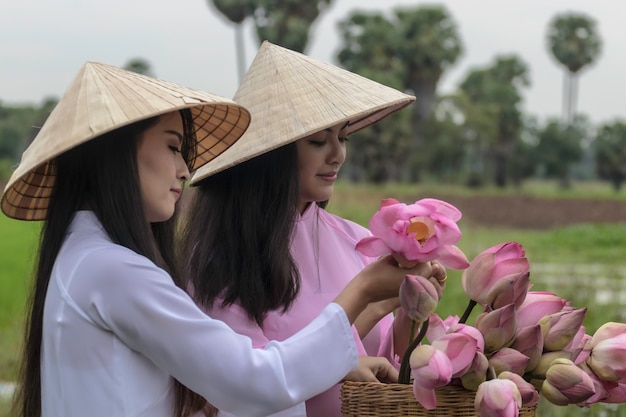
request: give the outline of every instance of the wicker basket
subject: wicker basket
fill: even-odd
[[[342,409],[343,417],[392,417],[405,416],[428,417],[478,417],[474,407],[474,397],[475,393],[457,386],[446,386],[436,390],[437,406],[435,410],[425,410],[414,398],[411,384],[384,384],[348,381],[343,384],[341,391]],[[519,417],[535,417],[536,407],[522,407],[519,413]]]

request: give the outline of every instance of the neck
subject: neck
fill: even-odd
[[[299,202],[298,205],[298,210],[301,215],[303,214],[305,210],[309,207],[310,204],[314,204],[311,202]]]

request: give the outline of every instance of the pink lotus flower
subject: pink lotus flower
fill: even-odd
[[[517,417],[519,413],[519,409],[522,405],[522,401],[520,392],[515,383],[508,379],[501,379],[497,378],[483,382],[478,388],[475,398],[475,408],[480,417]]]
[[[462,285],[465,292],[471,300],[476,301],[479,305],[497,308],[506,304],[513,303],[517,306],[521,305],[525,298],[528,290],[529,268],[529,262],[525,256],[525,252],[521,245],[515,242],[507,242],[492,247],[484,251],[473,259],[468,268],[462,273]],[[491,306],[497,301],[498,307]]]
[[[429,326],[426,334],[426,338],[431,342],[437,339],[447,333],[450,328],[458,324],[459,320],[459,316],[449,316],[444,319],[439,316],[435,314],[431,314],[429,318]]]
[[[464,374],[471,366],[477,350],[478,343],[476,339],[468,334],[460,333],[449,333],[432,342],[432,346],[445,353],[452,363],[452,378],[458,377]]]
[[[407,275],[401,285],[399,295],[401,305],[409,318],[414,321],[420,323],[426,320],[436,309],[439,298],[438,292],[433,284],[427,279],[421,276]]]
[[[570,404],[576,404],[585,401],[595,393],[594,385],[592,380],[589,375],[571,361],[566,359],[556,359],[550,366],[546,374],[546,378],[542,386],[541,393],[552,403],[563,406]]]
[[[436,408],[436,396],[433,389],[447,385],[451,380],[453,366],[448,357],[445,353],[429,345],[419,345],[411,354],[410,359],[411,373],[414,377],[413,392],[416,399],[425,409],[430,410]]]
[[[357,243],[356,249],[368,256],[380,256],[391,253],[399,253],[409,260],[424,262],[438,259],[444,266],[455,269],[465,269],[469,264],[466,257],[460,249],[455,246],[462,236],[457,224],[461,217],[461,212],[453,206],[443,201],[429,198],[420,200],[413,204],[407,205],[391,198],[382,200],[380,210],[370,219],[369,226],[373,236],[365,238]]]

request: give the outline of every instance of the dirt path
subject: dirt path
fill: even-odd
[[[524,229],[548,229],[567,225],[583,223],[605,223],[626,222],[626,201],[577,199],[552,199],[521,196],[517,197],[511,196],[501,197],[493,196],[465,197],[442,195],[437,196],[429,195],[434,198],[439,198],[456,206],[463,213],[464,219],[479,225],[517,228]]]

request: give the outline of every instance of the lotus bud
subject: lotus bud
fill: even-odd
[[[622,382],[626,381],[626,333],[620,333],[609,337],[608,332],[604,332],[607,338],[598,338],[594,341],[595,334],[592,338],[590,344],[592,348],[589,356],[586,360],[587,365],[600,379],[605,381]]]
[[[494,368],[496,375],[499,375],[501,372],[508,371],[522,376],[525,368],[529,361],[529,357],[514,349],[504,347],[493,354],[489,359],[489,365]]]
[[[452,364],[446,354],[430,345],[418,345],[410,355],[410,359],[411,373],[414,377],[413,392],[416,399],[425,409],[430,410],[436,408],[436,397],[433,389],[446,385],[451,381],[452,369]]]
[[[624,383],[620,383],[613,388],[608,390],[606,397],[601,401],[605,403],[610,403],[619,404],[626,403],[626,382]]]
[[[474,358],[470,367],[465,374],[460,377],[461,382],[464,388],[472,391],[476,391],[481,383],[485,382],[487,377],[487,371],[489,364],[487,357],[481,352],[476,352]]]
[[[563,359],[572,360],[572,353],[568,351],[556,351],[554,352],[546,352],[542,355],[540,360],[537,366],[532,370],[531,375],[538,378],[544,378],[550,366],[554,360],[559,359]]]
[[[539,320],[538,324],[541,326],[544,339],[544,351],[557,351],[562,350],[571,342],[573,338],[578,332],[583,322],[587,308],[582,308],[574,310],[561,312],[546,316]]]
[[[510,345],[513,341],[516,333],[515,307],[512,303],[506,306],[489,312],[484,312],[479,315],[476,321],[475,326],[483,335],[485,343],[485,354],[489,355],[503,347]]]
[[[515,383],[508,379],[494,379],[483,382],[478,388],[475,398],[475,408],[480,417],[517,417],[519,413],[519,409],[522,405],[521,395]]]
[[[498,374],[498,379],[508,379],[514,382],[520,392],[522,400],[522,405],[529,407],[533,406],[538,403],[539,399],[539,395],[537,391],[534,386],[525,380],[520,375],[506,371],[505,371]]]
[[[510,347],[520,352],[528,357],[528,362],[525,368],[525,372],[533,370],[536,367],[540,360],[543,352],[543,337],[540,325],[534,325],[521,328],[519,328],[515,338]]]
[[[572,352],[572,361],[577,365],[586,360],[590,353],[590,349],[587,349],[586,347],[591,339],[590,335],[586,334],[586,330],[585,326],[580,326],[578,331],[572,340],[563,350]]]
[[[401,285],[399,295],[401,305],[409,318],[416,322],[420,323],[428,319],[430,314],[434,312],[437,306],[438,296],[435,286],[427,279],[418,275],[406,275]]]
[[[585,401],[595,393],[594,385],[592,380],[588,374],[578,367],[570,360],[561,358],[553,361],[546,374],[546,378],[542,386],[541,392],[547,400],[557,405],[564,406],[570,404],[576,404]]]
[[[562,311],[568,301],[552,293],[546,292],[537,292],[529,291],[524,301],[517,309],[517,322],[519,327],[525,327],[537,324],[542,317],[547,316]]]
[[[522,304],[527,294],[529,288],[530,272],[526,271],[512,274],[504,277],[491,289],[492,294],[487,297],[493,299],[490,305],[493,310],[504,306],[508,304],[515,304],[516,308]]]
[[[598,328],[594,334],[590,343],[590,349],[593,349],[594,346],[601,341],[617,336],[621,334],[626,333],[626,324],[614,322],[607,322]]]
[[[483,306],[489,306],[499,297],[501,292],[505,292],[509,294],[508,298],[515,299],[514,290],[510,285],[515,279],[519,279],[519,275],[529,272],[529,263],[525,256],[525,252],[520,244],[513,242],[506,242],[490,248],[482,252],[471,261],[469,267],[462,273],[462,286],[468,297]],[[504,279],[508,279],[509,283],[499,283]],[[527,285],[523,289],[525,295]],[[498,303],[503,304],[503,300]]]

